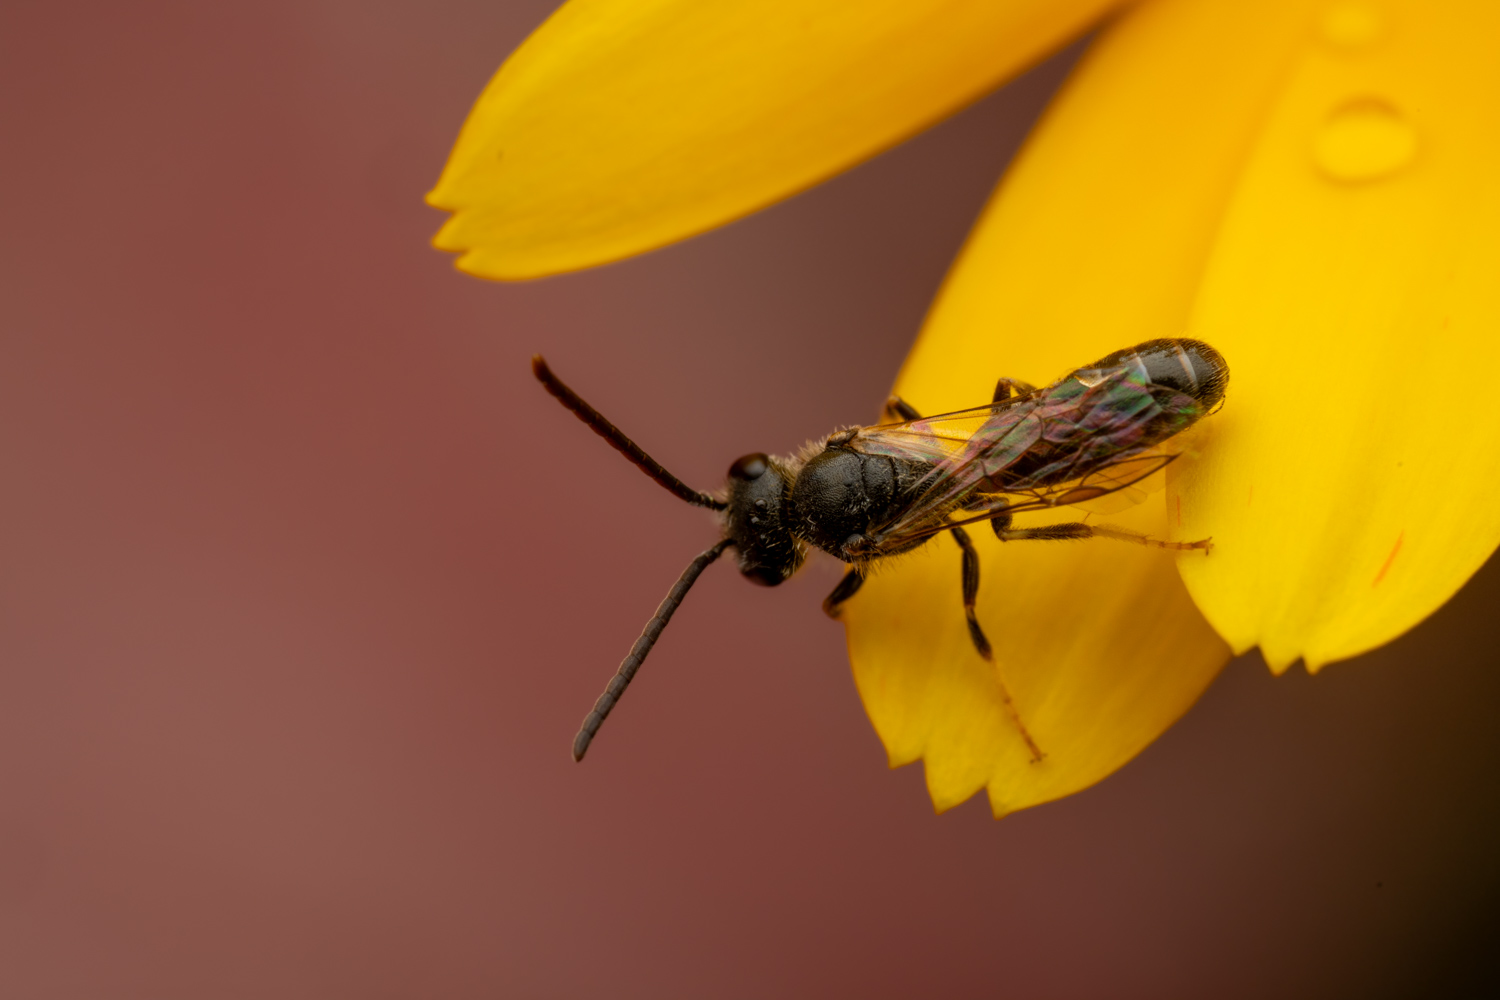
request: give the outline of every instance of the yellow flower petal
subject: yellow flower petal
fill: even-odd
[[[1118,0],[575,0],[563,6],[507,60],[475,105],[429,203],[455,213],[435,239],[436,247],[462,252],[458,267],[481,277],[516,279],[587,267],[666,244],[742,216],[819,181],[899,141],[976,97],[1073,36]]]
[[[1216,537],[1210,558],[1183,557],[1178,568],[1215,624],[1240,650],[1261,642],[1274,668],[1304,655],[1312,667],[1390,639],[1447,599],[1500,541],[1500,514],[1487,499],[1500,473],[1500,414],[1465,376],[1489,360],[1481,339],[1500,326],[1500,199],[1491,180],[1500,168],[1500,74],[1489,50],[1500,29],[1500,8],[1480,4],[1221,3],[1216,0],[1162,0],[1135,10],[1100,41],[1043,124],[977,229],[897,387],[929,410],[973,403],[998,372],[1039,380],[1138,339],[1189,332],[1219,346],[1233,369],[1228,406],[1204,425],[1166,498],[1174,535]],[[980,616],[1002,639],[1002,668],[1048,759],[1030,766],[979,660],[966,652],[961,624],[939,614],[958,594],[937,547],[869,584],[846,610],[859,689],[895,764],[924,757],[935,802],[942,809],[987,785],[997,813],[1068,793],[1116,766],[1191,701],[1225,656],[1169,581],[1149,585],[1101,541],[1053,552],[989,543]],[[1097,699],[1060,709],[1058,695],[1084,692]],[[1100,669],[1110,649],[1122,650],[1115,672]],[[1111,702],[1098,685],[1119,684],[1124,696]],[[1074,774],[1048,774],[1065,754]]]
[[[977,610],[1018,711],[1046,758],[1033,762],[1002,702],[995,666],[980,658],[967,635],[962,608],[959,546],[943,536],[871,578],[845,608],[851,658],[860,695],[894,767],[924,757],[929,791],[939,812],[987,787],[995,816],[1063,796],[1097,782],[1134,756],[1191,706],[1227,659],[1228,649],[1190,604],[1169,554],[1122,543],[999,543],[984,526],[970,533],[981,555],[981,585]],[[1159,501],[1110,518],[1110,522],[1161,536],[1166,526],[1165,510]],[[1028,519],[1027,524],[1078,519],[1072,516]]]
[[[1136,8],[1095,45],[1024,151],[973,235],[897,385],[915,407],[935,412],[986,400],[999,374],[1043,382],[1122,346],[1183,332],[1201,268],[1254,130],[1295,52],[1302,13],[1287,6],[1168,0]],[[924,757],[934,802],[942,809],[987,786],[996,815],[1075,792],[1119,767],[1183,713],[1216,674],[1230,653],[1196,611],[1167,554],[1102,540],[1080,543],[997,543],[985,532],[972,531],[984,561],[979,610],[1023,716],[1048,757],[1034,766],[998,705],[998,685],[968,648],[959,604],[957,557],[944,539],[868,583],[847,607],[851,654],[862,697],[894,765]],[[1107,519],[1159,535],[1167,526],[1167,509],[1158,493],[1132,513]],[[1183,563],[1215,564],[1218,550],[1183,557]],[[1165,495],[1176,521],[1178,497],[1170,488]]]
[[[1211,531],[1219,544],[1211,560],[1181,567],[1198,605],[1238,650],[1259,644],[1276,670],[1303,656],[1310,668],[1367,650],[1410,628],[1451,596],[1500,543],[1500,415],[1487,382],[1500,325],[1500,5],[1487,1],[1388,0],[1338,6],[1364,11],[1365,30],[1349,34],[1333,11],[1309,27],[1223,221],[1191,327],[1225,353],[1234,374],[1209,458],[1186,475],[1184,532]]]

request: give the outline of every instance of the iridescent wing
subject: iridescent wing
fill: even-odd
[[[1045,488],[1032,488],[1012,492],[980,495],[935,530],[987,520],[1002,512],[1012,514],[1071,505],[1094,513],[1115,513],[1141,502],[1155,489],[1142,489],[1141,485],[1163,470],[1177,455],[1152,451],[1128,456],[1103,466],[1077,480]]]
[[[1176,453],[1168,454],[1152,449],[1135,457],[1145,459],[1155,456],[1163,456],[1166,460],[1143,477],[1095,499],[1082,501],[1071,505],[1089,513],[1098,514],[1116,514],[1144,502],[1149,496],[1165,489],[1166,479],[1163,473],[1166,464],[1178,457]]]
[[[1166,480],[1158,475],[1177,455],[1153,450],[1132,455],[1098,469],[1073,484],[1063,484],[1048,491],[1034,491],[1047,501],[1048,506],[1069,505],[1094,513],[1117,513],[1143,502],[1149,494],[1164,488]]]
[[[1201,415],[1193,398],[1149,384],[1133,370],[1117,370],[1088,382],[1070,377],[1036,393],[969,410],[903,423],[862,429],[848,444],[856,450],[931,463],[932,469],[917,486],[915,499],[869,533],[872,557],[909,546],[910,542],[962,523],[985,519],[1002,510],[1019,511],[1094,502],[1129,489],[1166,465],[1172,457],[1146,451]]]
[[[860,428],[849,445],[862,452],[938,464],[962,458],[966,449],[982,431],[990,435],[1002,435],[1024,416],[1014,412],[1027,397],[1023,397],[919,419]]]

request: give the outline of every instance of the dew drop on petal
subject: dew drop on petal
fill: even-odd
[[[1379,11],[1365,3],[1346,2],[1333,5],[1324,12],[1320,22],[1321,35],[1324,41],[1335,47],[1350,49],[1367,45],[1378,37],[1383,27],[1383,19]]]
[[[1391,104],[1379,98],[1365,97],[1348,102],[1331,113],[1319,129],[1313,141],[1313,157],[1319,169],[1331,179],[1346,182],[1365,182],[1386,178],[1411,162],[1417,150],[1417,137],[1414,128]]]

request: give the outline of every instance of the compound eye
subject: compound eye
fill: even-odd
[[[756,479],[763,475],[769,467],[769,461],[768,456],[762,453],[753,453],[741,457],[732,464],[729,470],[729,474],[731,478],[747,481]]]

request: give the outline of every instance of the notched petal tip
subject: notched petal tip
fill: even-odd
[[[871,579],[844,608],[851,658],[860,695],[893,764],[922,758],[929,795],[937,812],[947,811],[987,788],[996,816],[1067,795],[1097,781],[1128,761],[1190,706],[1227,660],[1228,650],[1192,607],[1166,553],[1106,540],[1074,544],[1001,542],[977,536],[983,579],[977,613],[997,642],[999,668],[983,660],[972,646],[962,609],[959,549],[938,538]],[[997,671],[1002,669],[1017,708],[1047,757],[1034,762],[1006,707]],[[1159,501],[1121,519],[1140,531],[1165,516]],[[1005,580],[1027,580],[1025,588],[1006,588]]]
[[[950,275],[895,390],[924,412],[955,410],[987,398],[1000,375],[1042,384],[1112,350],[1186,330],[1203,263],[1242,163],[1242,150],[1299,35],[1302,17],[1282,9],[1195,3],[1139,4],[1101,35],[1007,176]],[[852,662],[866,708],[892,755],[924,757],[935,802],[944,807],[982,785],[997,816],[1069,794],[1107,776],[1146,746],[1193,703],[1228,659],[1230,650],[1196,611],[1169,555],[1112,541],[1008,543],[980,541],[983,573],[978,610],[1021,714],[1048,757],[1033,765],[1005,715],[995,682],[965,643],[956,557],[938,540],[871,582],[847,610]],[[1172,539],[1215,536],[1214,559],[1180,558],[1180,564],[1218,564],[1224,540],[1214,526],[1180,525],[1170,483],[1167,496],[1129,511],[1121,526],[1159,537],[1168,533],[1163,499],[1173,500]],[[1238,372],[1226,410],[1237,409]]]
[[[463,234],[436,244],[442,249],[488,255],[461,268],[484,277],[532,277],[584,268],[653,249],[731,221],[822,181],[948,115],[1068,40],[1121,0],[822,0],[812,7],[803,0],[670,0],[649,4],[626,0],[566,3],[509,58],[477,101],[428,204],[457,213],[449,223]]]

